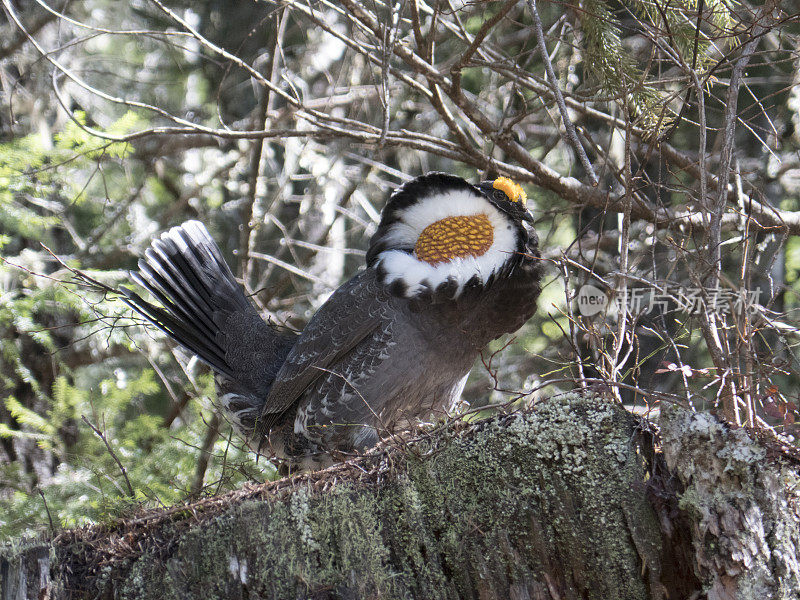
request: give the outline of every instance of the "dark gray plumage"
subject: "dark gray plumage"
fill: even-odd
[[[124,290],[129,305],[215,370],[223,410],[255,449],[267,449],[291,463],[313,468],[374,445],[385,430],[448,408],[459,397],[470,368],[483,347],[493,339],[517,329],[534,313],[541,272],[536,235],[522,223],[531,219],[524,207],[487,182],[476,187],[457,177],[436,173],[414,179],[397,190],[388,201],[367,255],[367,267],[335,291],[299,335],[262,321],[202,224],[193,220],[170,230],[154,241],[133,277],[164,306],[154,306],[129,289]],[[424,226],[452,215],[492,222],[492,246],[481,255],[456,257],[433,265],[416,259],[414,243]]]

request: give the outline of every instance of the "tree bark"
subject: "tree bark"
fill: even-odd
[[[681,482],[683,489],[678,505],[691,529],[694,571],[702,580],[709,600],[776,598],[800,598],[800,506],[798,495],[799,478],[796,464],[790,465],[773,445],[758,443],[745,429],[728,427],[709,414],[670,409],[661,418],[663,451],[668,466]]]
[[[529,411],[500,416],[468,425],[457,423],[441,427],[406,443],[390,442],[381,451],[323,472],[303,475],[160,511],[153,511],[110,525],[61,532],[52,540],[28,542],[0,551],[1,600],[45,598],[176,598],[273,599],[449,598],[561,600],[581,599],[796,598],[798,588],[796,470],[740,430],[730,430],[710,416],[672,408],[662,417],[663,456],[656,448],[652,427],[609,400],[566,395],[542,402]]]

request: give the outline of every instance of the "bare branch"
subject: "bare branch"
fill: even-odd
[[[563,96],[558,85],[558,80],[555,74],[546,45],[541,20],[536,5],[536,0],[526,0],[533,19],[533,26],[549,83],[561,115],[566,137],[568,142],[576,153],[593,186],[597,185],[599,181],[587,156],[583,147],[578,139],[574,126],[569,116]]]

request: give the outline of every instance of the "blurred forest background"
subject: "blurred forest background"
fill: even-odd
[[[273,465],[246,452],[216,409],[209,371],[135,317],[118,298],[82,286],[72,268],[110,286],[130,285],[128,272],[156,234],[190,218],[206,223],[263,313],[299,329],[335,288],[363,265],[365,249],[388,194],[405,179],[436,169],[475,181],[504,174],[525,185],[548,269],[539,312],[515,337],[498,341],[475,368],[464,397],[472,408],[523,402],[576,387],[604,393],[643,413],[671,401],[717,410],[731,421],[794,441],[800,375],[797,352],[800,260],[800,28],[796,2],[771,0],[760,6],[733,0],[574,0],[562,2],[454,0],[66,1],[1,0],[0,33],[0,538],[51,526],[70,526],[110,518],[138,505],[163,505],[275,477]],[[580,315],[574,296],[587,283],[608,295],[610,309],[593,316]],[[643,290],[642,303],[624,301]]]

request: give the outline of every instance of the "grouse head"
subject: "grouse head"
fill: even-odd
[[[456,298],[470,290],[482,290],[510,275],[521,262],[536,255],[537,240],[534,231],[525,225],[534,221],[526,207],[526,195],[521,186],[504,177],[474,185],[459,177],[441,173],[430,173],[406,183],[392,195],[383,211],[381,221],[371,243],[367,256],[367,265],[375,268],[380,279],[395,296],[410,298],[431,294]]]

